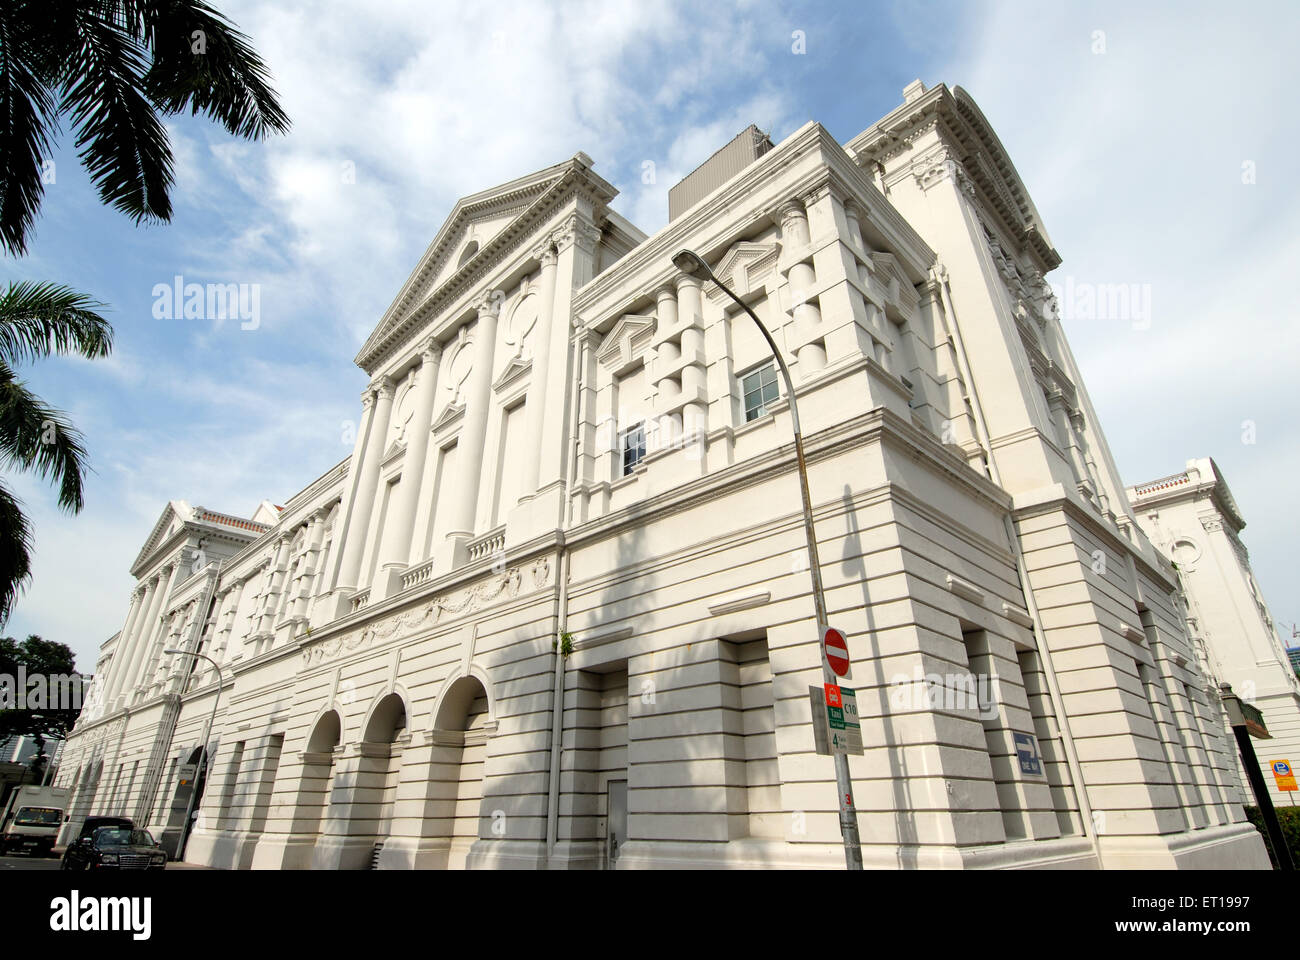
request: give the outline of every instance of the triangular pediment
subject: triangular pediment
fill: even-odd
[[[531,217],[553,197],[566,179],[571,183],[576,175],[593,184],[601,196],[612,200],[614,189],[590,171],[591,158],[580,153],[563,162],[458,200],[402,289],[358,354],[357,361],[364,366],[367,358],[418,309],[446,287],[460,289],[462,280],[475,275],[492,261],[507,237],[514,236],[535,218]]]
[[[194,511],[186,501],[174,500],[169,502],[163,510],[131,567],[133,571],[149,557],[157,547],[193,516]]]
[[[531,371],[532,365],[532,359],[516,355],[511,357],[501,373],[493,384],[493,390],[499,392],[510,386]]]
[[[755,288],[763,276],[776,267],[779,255],[779,246],[774,243],[747,242],[735,243],[713,271],[714,275],[742,298]],[[707,294],[713,300],[727,299],[725,294],[715,283],[707,282],[704,287]]]
[[[463,404],[456,404],[452,403],[447,405],[439,416],[436,417],[433,423],[432,430],[436,432],[453,423],[464,415],[465,407]]]
[[[655,329],[656,318],[652,316],[627,314],[623,316],[603,339],[596,353],[597,359],[602,365],[612,370],[619,370],[631,364],[650,343]]]

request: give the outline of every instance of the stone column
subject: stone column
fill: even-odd
[[[424,346],[417,380],[415,405],[395,503],[391,506],[395,513],[387,527],[390,536],[381,545],[379,582],[374,587],[386,597],[399,591],[401,574],[410,565],[413,534],[430,436],[442,348],[436,340],[430,339]]]
[[[388,431],[395,389],[395,385],[390,377],[382,377],[372,383],[372,389],[375,395],[374,409],[370,414],[365,448],[357,478],[354,497],[343,537],[343,546],[336,586],[337,592],[346,595],[360,587],[361,564],[379,478],[380,464]]]
[[[810,301],[815,289],[816,277],[812,264],[806,259],[810,236],[806,208],[799,200],[791,200],[781,205],[778,212],[782,230],[782,256],[783,266],[788,262],[787,274],[792,315],[795,322],[796,355],[801,379],[816,373],[825,366],[826,358],[825,346],[818,340],[821,332],[820,306]]]
[[[541,263],[541,307],[535,336],[530,381],[525,412],[525,437],[528,447],[522,458],[522,491],[530,499],[536,492],[540,482],[541,448],[546,418],[561,412],[547,410],[547,389],[551,363],[551,347],[557,267],[557,255],[552,241],[548,238],[532,255]],[[513,508],[515,504],[507,504],[506,510]]]
[[[501,299],[488,290],[475,301],[478,317],[474,335],[474,361],[467,386],[465,414],[458,442],[459,476],[455,478],[455,497],[450,501],[451,525],[435,562],[440,570],[445,571],[463,564],[467,557],[467,544],[474,535],[479,488],[478,479],[483,460],[499,309]]]
[[[295,595],[291,600],[290,616],[296,620],[306,620],[312,585],[320,564],[324,562],[321,552],[324,530],[330,507],[326,505],[314,512],[311,518],[307,540],[307,549],[303,565],[303,571],[295,588]]]
[[[348,463],[347,476],[343,495],[341,499],[335,541],[341,540],[351,514],[362,466],[366,443],[374,417],[374,390],[372,384],[362,392],[361,399],[363,409],[362,424],[355,437],[353,453]],[[338,585],[342,551],[335,549],[329,560],[329,564],[322,587],[322,593],[329,593]]]
[[[167,608],[178,570],[178,564],[167,564],[160,569],[158,585],[150,615],[144,625],[144,631],[141,635],[141,654],[126,695],[128,704],[133,698],[137,687],[143,684],[147,676],[146,670],[152,659],[154,648],[164,634],[166,627],[162,621],[162,617]]]
[[[259,638],[266,637],[272,634],[275,624],[275,615],[280,595],[282,591],[287,570],[288,556],[292,541],[291,532],[286,532],[279,540],[270,573],[268,588],[265,596],[260,619],[256,634]]]
[[[676,337],[679,333],[679,308],[677,287],[665,285],[656,291],[656,329],[653,343],[655,376],[660,377],[663,370],[676,370],[681,351]],[[661,411],[675,411],[677,401],[681,393],[681,385],[678,379],[672,376],[659,378],[655,384],[657,397],[656,408]],[[674,412],[662,412],[658,415],[655,434],[660,446],[675,441],[678,423]],[[684,277],[678,275],[677,279],[678,285]],[[619,424],[620,429],[628,425]]]
[[[132,591],[132,598],[127,618],[119,638],[117,648],[113,658],[114,668],[107,688],[101,691],[104,706],[106,710],[120,688],[126,661],[130,659],[131,647],[131,640],[136,621],[140,615],[144,590],[137,588]]]
[[[243,595],[247,587],[248,579],[246,578],[237,583],[234,589],[234,598],[230,607],[229,616],[226,627],[226,662],[232,662],[242,659],[245,636],[235,637],[234,632]]]
[[[844,203],[843,207],[846,220],[849,230],[849,238],[852,245],[860,254],[866,255],[866,248],[861,231],[860,218],[860,209],[857,203],[851,199],[847,199]]]
[[[134,675],[138,667],[142,644],[145,640],[146,626],[149,621],[159,583],[160,577],[156,576],[146,582],[138,614],[132,626],[132,633],[118,669],[118,675],[114,680],[113,694],[108,705],[109,709],[129,692]]]

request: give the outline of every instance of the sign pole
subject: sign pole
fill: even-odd
[[[804,450],[795,390],[785,359],[770,332],[750,306],[739,297],[714,274],[702,257],[692,251],[682,250],[672,258],[675,267],[684,272],[713,282],[750,317],[767,343],[783,379],[792,423],[805,529],[812,581],[812,589],[818,633],[818,646],[825,683],[836,684],[836,678],[824,654],[820,632],[827,623],[827,613],[822,583]],[[838,798],[839,820],[845,853],[846,865],[849,870],[862,870],[862,860],[856,811],[854,804],[847,755],[837,753],[834,757]]]

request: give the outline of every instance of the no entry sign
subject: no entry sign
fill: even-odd
[[[822,642],[827,661],[836,676],[843,677],[848,675],[850,664],[848,649],[845,637],[840,631],[828,626],[823,629]]]

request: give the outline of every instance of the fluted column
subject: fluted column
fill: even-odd
[[[353,502],[343,539],[343,548],[336,588],[341,591],[354,591],[360,584],[360,573],[366,538],[375,499],[385,441],[387,437],[396,384],[387,376],[378,379],[372,384],[375,400]]]
[[[138,668],[143,646],[147,639],[146,630],[159,586],[160,576],[154,576],[146,582],[138,615],[132,628],[132,635],[119,668],[119,673],[114,682],[114,691],[109,707],[126,701],[133,679]]]
[[[165,628],[162,620],[171,592],[177,569],[176,564],[166,564],[159,571],[158,581],[150,611],[142,626],[139,655],[134,661],[132,673],[127,689],[123,691],[125,702],[129,703],[143,679],[146,666],[152,658],[152,652],[157,638]]]
[[[341,543],[351,513],[362,468],[367,439],[373,422],[375,397],[373,385],[367,387],[360,396],[363,409],[361,426],[354,440],[354,449],[349,462],[344,492],[341,499],[337,525],[334,535],[336,543]],[[340,582],[342,550],[336,548],[328,559],[329,563],[322,586],[322,593],[332,592]]]
[[[268,585],[256,634],[259,638],[271,634],[275,625],[275,615],[287,568],[289,550],[292,542],[290,533],[286,532],[279,540],[270,573]]]
[[[410,564],[412,540],[430,436],[442,348],[436,340],[431,339],[425,343],[417,376],[415,404],[391,523],[387,525],[387,538],[382,542],[380,559],[386,595],[395,592],[400,580],[400,573]]]
[[[294,589],[294,595],[291,599],[290,616],[296,619],[302,619],[307,616],[310,593],[320,563],[324,562],[321,552],[325,523],[328,515],[329,507],[325,505],[312,514],[308,532],[306,553],[303,565],[303,571]]]
[[[236,584],[233,591],[233,600],[229,609],[228,619],[225,628],[226,637],[225,642],[226,656],[224,662],[232,662],[243,657],[244,636],[235,637],[234,632],[243,595],[247,587],[248,579],[243,579]]]
[[[474,362],[467,386],[465,415],[458,442],[459,477],[454,478],[455,497],[451,502],[451,522],[439,563],[444,568],[458,566],[465,561],[465,546],[474,535],[479,489],[479,474],[482,468],[487,419],[491,396],[491,386],[500,298],[487,291],[475,301],[478,317],[474,334]]]
[[[549,239],[532,253],[541,265],[541,308],[534,338],[534,350],[525,413],[524,438],[528,448],[519,452],[523,476],[521,488],[525,496],[531,497],[539,487],[544,426],[548,412],[546,404],[552,352],[551,347],[558,257],[553,244]],[[507,511],[516,504],[506,504]]]
[[[140,614],[144,593],[143,589],[137,588],[132,591],[132,598],[125,624],[119,638],[117,648],[113,658],[114,664],[108,688],[101,691],[104,706],[106,710],[120,688],[126,662],[130,659],[134,626]]]
[[[798,361],[800,378],[805,378],[824,368],[826,359],[825,347],[818,339],[821,326],[820,308],[809,299],[814,293],[816,278],[812,265],[803,257],[810,240],[807,212],[802,202],[792,199],[779,207],[783,245],[783,256],[792,255],[800,258],[788,267],[788,276],[792,313],[795,323],[796,356]]]

